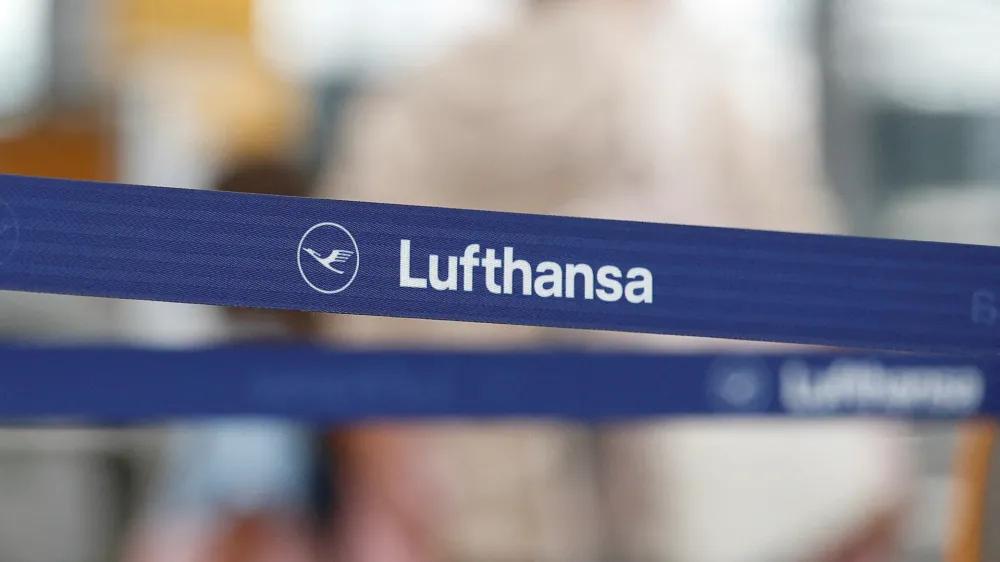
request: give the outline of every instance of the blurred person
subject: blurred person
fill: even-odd
[[[820,177],[809,92],[771,68],[750,69],[694,31],[667,0],[569,0],[535,2],[530,14],[507,30],[467,43],[433,65],[371,87],[350,114],[339,158],[325,182],[325,196],[351,200],[818,233],[841,233],[844,221]],[[889,560],[907,500],[910,478],[904,427],[888,422],[859,420],[823,422],[695,419],[621,425],[599,430],[599,463],[586,462],[587,430],[558,422],[377,424],[354,430],[337,445],[344,458],[345,518],[338,534],[337,559],[352,562],[429,562],[441,560],[543,560],[575,562],[602,559],[609,544],[612,559],[699,562],[847,562]],[[683,351],[781,348],[749,342],[356,316],[326,316],[326,337],[358,347],[507,348],[573,345],[586,348],[638,348]],[[761,117],[746,106],[748,72],[759,78],[774,115]],[[612,517],[599,517],[604,503]]]
[[[119,138],[119,182],[294,196],[309,196],[313,182],[292,161],[313,111],[304,91],[278,76],[259,59],[247,40],[200,31],[151,40],[129,55],[116,79]],[[222,562],[309,559],[316,547],[314,495],[323,490],[310,484],[322,464],[313,429],[296,423],[265,419],[229,419],[171,425],[166,428],[162,464],[155,466],[149,500],[144,501],[125,541],[124,557],[131,562]],[[119,305],[120,322],[129,339],[146,345],[186,347],[229,342],[258,342],[272,345],[311,338],[313,316],[303,313],[199,306],[129,300]],[[181,14],[196,3],[176,7]]]
[[[151,501],[146,505],[127,542],[125,559],[130,562],[307,562],[315,559],[326,525],[317,525],[332,515],[334,482],[322,438],[313,428],[296,423],[272,420],[234,419],[181,425],[170,431],[164,464],[154,484]],[[271,344],[308,341],[314,338],[316,315],[293,311],[225,308],[232,339],[242,342]],[[255,157],[232,162],[215,182],[216,190],[274,195],[308,196],[310,185],[304,176],[294,167],[279,160]]]

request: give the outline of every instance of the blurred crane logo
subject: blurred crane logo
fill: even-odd
[[[339,293],[349,287],[356,277],[359,267],[359,253],[356,241],[347,229],[337,223],[319,223],[308,229],[300,240],[297,253],[297,260],[299,271],[303,279],[312,289],[325,294]]]
[[[732,412],[763,412],[771,405],[774,384],[773,377],[765,362],[759,358],[741,357],[724,357],[714,362],[709,369],[708,378],[710,406],[717,410]]]

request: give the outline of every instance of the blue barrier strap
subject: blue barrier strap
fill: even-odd
[[[1000,288],[1000,248],[570,218],[106,184],[0,175],[0,289],[325,312],[763,340],[932,353],[997,354],[1000,348],[996,295]]]
[[[269,416],[318,422],[350,422],[376,419],[552,417],[588,421],[677,416],[742,415],[814,417],[870,415],[925,419],[959,419],[1000,414],[1000,363],[995,359],[972,360],[942,357],[841,355],[794,355],[790,356],[613,354],[557,352],[507,353],[348,353],[310,348],[224,348],[182,352],[111,348],[36,348],[0,347],[0,420],[33,419],[131,423],[164,419],[230,416]]]

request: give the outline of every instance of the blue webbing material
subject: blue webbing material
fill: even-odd
[[[182,417],[261,415],[330,422],[393,418],[563,417],[590,421],[689,415],[881,416],[950,419],[1000,415],[1000,329],[995,295],[1000,289],[1000,248],[513,214],[0,176],[0,289],[249,307],[731,338],[919,352],[925,355],[692,356],[576,353],[348,353],[306,348],[235,348],[174,352],[131,349],[0,347],[0,419],[58,418],[110,423]]]
[[[61,348],[0,346],[0,420],[62,419],[70,422],[115,423],[153,422],[169,418],[195,418],[229,416],[269,416],[313,422],[357,422],[378,419],[552,417],[590,422],[612,422],[625,419],[708,415],[821,417],[866,415],[932,419],[959,419],[1000,414],[1000,360],[981,358],[977,360],[937,357],[845,355],[673,355],[553,352],[509,353],[351,353],[311,348],[221,348],[192,351],[157,351],[122,348]]]
[[[0,176],[0,289],[280,309],[762,340],[877,349],[995,356],[1000,348],[1000,329],[995,301],[1000,285],[1000,248],[979,246],[794,234],[240,194],[7,176]]]

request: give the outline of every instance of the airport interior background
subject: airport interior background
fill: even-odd
[[[203,189],[228,189],[308,196],[338,148],[335,140],[345,104],[371,81],[390,80],[527,9],[520,0],[0,0],[0,173]],[[770,82],[785,76],[804,84],[816,113],[826,179],[847,204],[854,234],[1000,245],[1000,32],[1000,3],[988,0],[675,0],[696,28],[747,57],[740,83],[749,112],[762,120],[782,120],[781,107],[769,93]],[[199,425],[180,421],[151,428],[8,427],[0,431],[0,562],[100,562],[122,559],[126,533],[169,467],[164,458],[165,441]],[[271,335],[275,319],[249,311],[223,311],[210,307],[0,292],[0,336],[46,342],[111,342],[176,348]],[[918,432],[921,485],[905,532],[904,561],[945,561],[954,545],[954,520],[964,482],[959,450],[977,437],[952,424],[934,424]],[[986,502],[985,519],[995,523],[998,498],[990,485],[975,492]],[[790,64],[774,64],[774,51]],[[994,561],[1000,551],[987,543]]]

